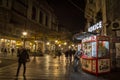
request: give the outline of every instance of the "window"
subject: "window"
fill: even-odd
[[[99,41],[98,44],[98,57],[108,57],[109,55],[109,42],[107,41]]]
[[[43,23],[43,13],[44,12],[40,11],[39,18],[39,22],[42,23]]]
[[[32,20],[35,20],[36,18],[36,9],[33,5],[32,10]]]
[[[45,25],[48,26],[48,16],[46,16],[46,18]]]
[[[93,4],[93,0],[89,0],[89,3],[92,4]]]
[[[6,5],[8,8],[9,4],[8,0],[6,0]]]
[[[0,5],[2,5],[3,1],[4,0],[0,0]]]
[[[90,58],[94,55],[95,57],[95,55],[91,53],[96,51],[94,50],[92,50],[93,45],[94,45],[96,44],[94,43],[95,44],[88,42],[83,44],[84,55],[85,55]],[[95,47],[96,46],[94,46],[94,47]]]

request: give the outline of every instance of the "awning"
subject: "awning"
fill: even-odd
[[[92,35],[97,35],[99,33],[89,32],[81,32],[83,33],[78,33],[73,36],[73,39],[76,40],[81,40],[87,37],[94,36]]]

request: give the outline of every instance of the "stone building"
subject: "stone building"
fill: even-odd
[[[119,50],[120,44],[120,15],[119,17],[120,12],[119,5],[120,5],[120,1],[118,0],[86,0],[85,16],[87,20],[86,28],[86,32],[88,28],[96,23],[100,21],[102,21],[102,28],[96,31],[98,33],[101,35],[109,36],[110,38],[110,48],[111,62],[112,68],[120,68],[120,48]]]
[[[0,49],[3,48],[16,48],[21,46],[24,44],[23,41],[24,38],[26,42],[25,43],[25,47],[30,49],[34,51],[35,50],[38,48],[42,48],[42,51],[45,51],[45,42],[52,38],[57,39],[58,37],[56,38],[56,34],[61,37],[62,33],[60,36],[59,34],[58,21],[56,15],[54,14],[54,10],[44,1],[46,0],[0,0]],[[23,33],[25,30],[28,34],[25,36],[22,35],[22,31]]]

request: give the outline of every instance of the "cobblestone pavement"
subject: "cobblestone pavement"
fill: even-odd
[[[109,75],[104,76],[100,76],[96,77],[96,76],[85,72],[81,70],[78,72],[73,72],[72,67],[69,63],[66,64],[64,57],[64,56],[59,60],[58,58],[54,58],[48,55],[41,57],[30,57],[31,61],[27,63],[26,77],[22,75],[23,71],[23,70],[22,66],[21,69],[20,73],[18,77],[14,76],[16,75],[17,63],[12,64],[8,66],[8,65],[4,67],[1,67],[0,70],[0,80],[118,80],[116,79],[111,79],[108,77]],[[11,60],[7,60],[8,63]],[[17,61],[17,58],[13,59],[15,60],[16,59]]]

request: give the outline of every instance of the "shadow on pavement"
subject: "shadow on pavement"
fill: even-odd
[[[11,65],[17,62],[17,60],[11,59],[6,59],[0,58],[0,68]]]

